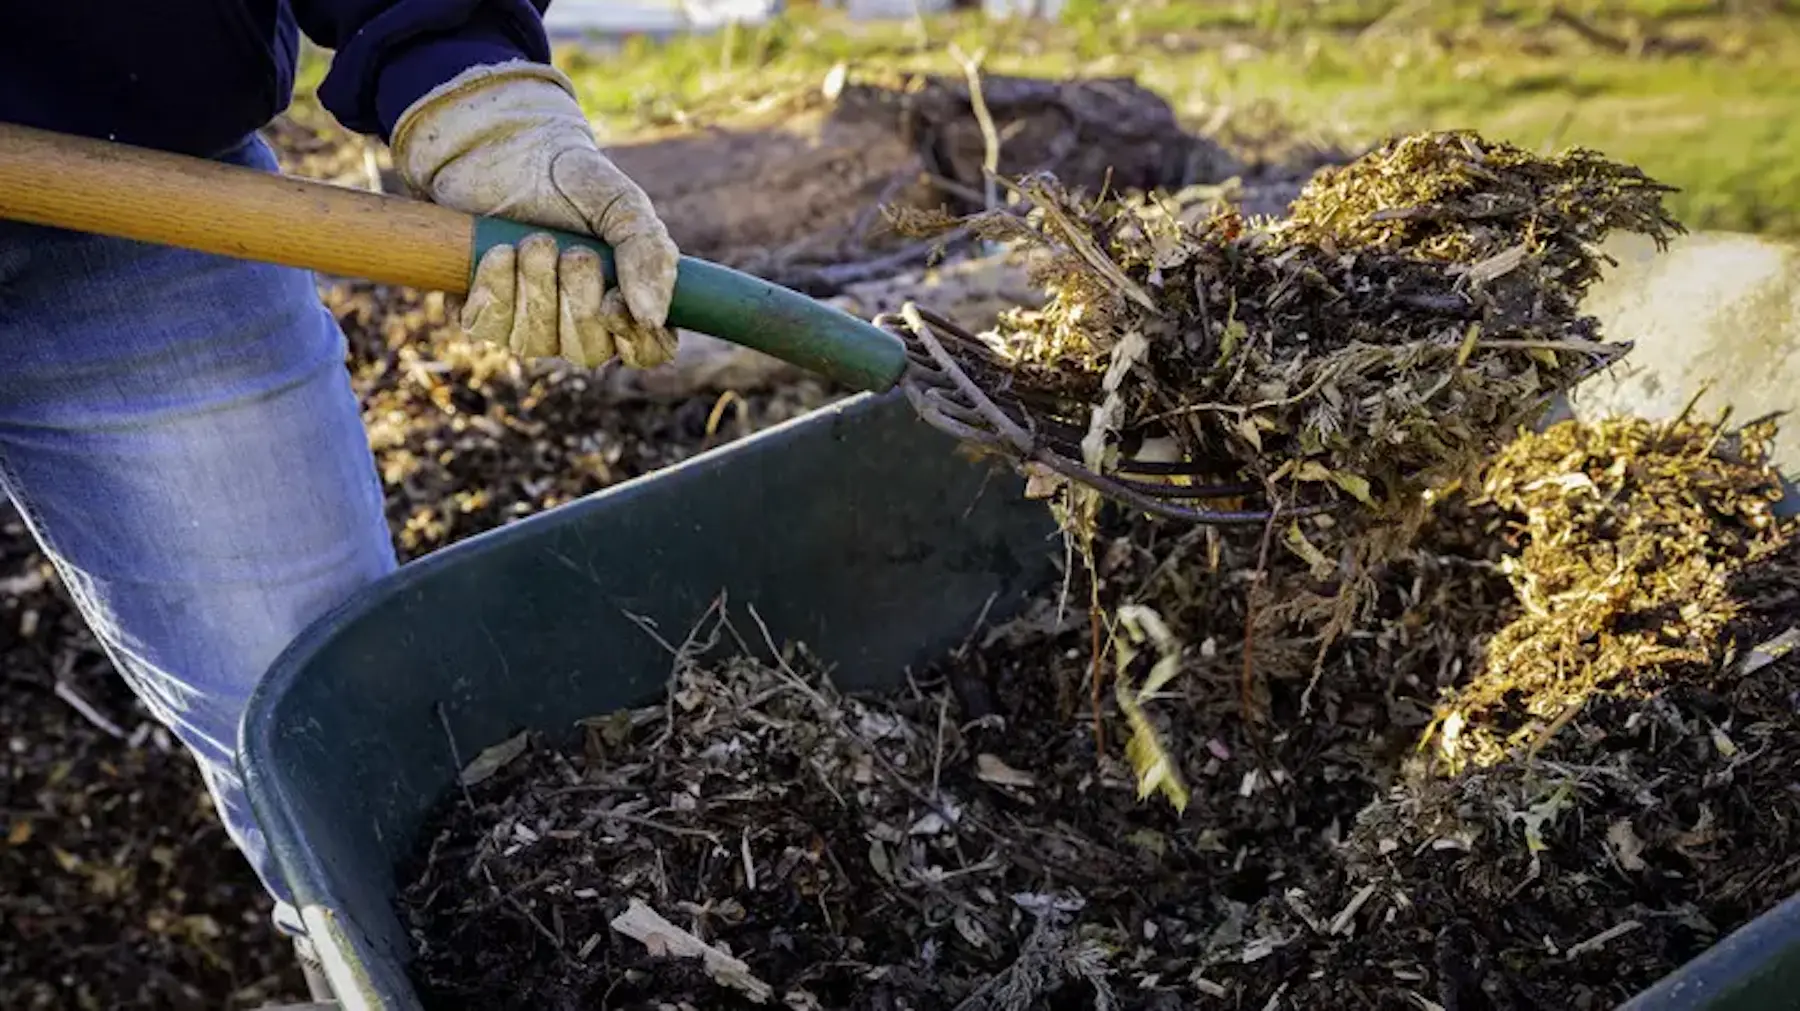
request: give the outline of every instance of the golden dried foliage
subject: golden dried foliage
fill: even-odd
[[[1112,469],[1144,439],[1172,439],[1185,459],[1210,467],[1218,478],[1253,481],[1292,500],[1359,503],[1385,523],[1414,513],[1421,491],[1471,475],[1485,457],[1556,393],[1621,356],[1627,345],[1603,340],[1577,303],[1601,267],[1591,243],[1618,227],[1664,239],[1681,228],[1661,208],[1665,188],[1637,171],[1581,149],[1548,159],[1462,131],[1402,137],[1341,168],[1319,172],[1283,220],[1249,221],[1228,205],[1194,223],[1156,200],[1085,199],[1044,174],[1021,181],[1029,216],[994,212],[966,222],[986,237],[1049,249],[1035,276],[1049,296],[1043,308],[1009,312],[987,337],[1010,367],[1013,387],[1036,408],[1084,429],[1111,386],[1120,408],[1109,422],[1101,466]],[[951,223],[925,215],[902,215],[897,225],[927,235]],[[1114,352],[1131,340],[1146,344],[1120,371]],[[1339,544],[1358,533],[1356,526],[1339,526]]]
[[[1763,422],[1729,433],[1717,423],[1620,417],[1587,424],[1567,421],[1509,444],[1489,468],[1477,503],[1513,513],[1525,543],[1502,561],[1521,613],[1488,641],[1477,673],[1440,710],[1431,737],[1450,768],[1491,764],[1600,692],[1631,691],[1643,679],[1687,664],[1708,665],[1716,660],[1725,629],[1739,616],[1733,575],[1776,552],[1794,536],[1795,523],[1778,519],[1773,507],[1782,497],[1779,475],[1767,459],[1774,426]]]
[[[1162,794],[1177,811],[1184,811],[1189,801],[1189,792],[1180,773],[1180,759],[1172,753],[1145,707],[1179,674],[1182,645],[1155,610],[1141,605],[1123,605],[1116,614],[1123,633],[1115,638],[1118,671],[1115,683],[1115,698],[1132,732],[1126,743],[1126,754],[1137,780],[1140,800],[1154,794]],[[1135,684],[1130,670],[1146,642],[1153,648],[1157,656],[1141,684]]]

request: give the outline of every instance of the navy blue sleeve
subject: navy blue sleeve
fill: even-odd
[[[299,28],[318,45],[335,50],[332,66],[317,92],[322,105],[347,129],[388,140],[398,116],[417,98],[471,66],[521,59],[549,63],[551,53],[541,14],[549,0],[291,0]]]

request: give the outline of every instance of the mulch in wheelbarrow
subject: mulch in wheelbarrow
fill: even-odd
[[[1413,549],[1383,570],[1372,609],[1315,668],[1311,649],[1243,641],[1260,533],[1211,533],[1141,519],[1108,521],[1093,577],[1080,565],[1017,619],[978,632],[963,648],[889,695],[843,697],[800,645],[709,615],[673,656],[667,702],[641,711],[594,715],[568,752],[525,735],[476,755],[423,834],[398,906],[420,949],[412,974],[429,1008],[1164,1008],[1601,1009],[1613,1006],[1800,886],[1799,799],[1789,777],[1800,756],[1800,664],[1784,649],[1800,636],[1800,540],[1769,512],[1775,484],[1762,459],[1767,429],[1626,420],[1560,426],[1515,440],[1478,481],[1442,497]],[[1090,592],[1108,608],[1106,743],[1098,745],[1086,709]],[[1185,789],[1183,809],[1143,790],[1122,744],[1148,723],[1164,771]],[[1244,720],[1245,681],[1256,681],[1265,719]],[[702,665],[691,658],[717,640],[737,658]]]

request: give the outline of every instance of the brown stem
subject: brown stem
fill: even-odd
[[[1092,719],[1096,748],[1096,764],[1104,762],[1106,747],[1101,705],[1102,699],[1102,666],[1101,659],[1102,641],[1101,630],[1102,624],[1100,610],[1096,600],[1090,603],[1091,647],[1092,653],[1090,674]]]
[[[1273,510],[1261,539],[1257,564],[1246,598],[1246,609],[1240,694],[1240,702],[1247,733],[1254,737],[1254,728],[1262,722],[1255,699],[1254,648],[1254,629],[1264,580],[1267,574],[1268,555],[1280,505],[1272,487],[1268,491]]]

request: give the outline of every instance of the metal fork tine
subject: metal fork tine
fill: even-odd
[[[1043,398],[1023,399],[1004,387],[1004,370],[991,349],[953,323],[931,311],[910,304],[900,313],[877,316],[874,322],[903,340],[910,367],[900,386],[922,420],[957,439],[1001,454],[1019,462],[1031,462],[1092,488],[1104,496],[1153,515],[1211,525],[1266,524],[1278,517],[1273,509],[1215,510],[1184,504],[1195,500],[1257,497],[1261,487],[1243,482],[1189,484],[1127,477],[1201,478],[1218,469],[1190,462],[1126,461],[1119,465],[1120,477],[1098,474],[1079,463],[1083,427],[1054,416],[1070,408]],[[1312,515],[1335,508],[1329,503],[1280,509],[1282,517]]]
[[[1137,481],[1124,478],[1114,478],[1119,485],[1163,498],[1178,500],[1199,500],[1248,497],[1259,494],[1262,490],[1258,485],[1245,482],[1230,484],[1200,485],[1181,485],[1158,482]]]

